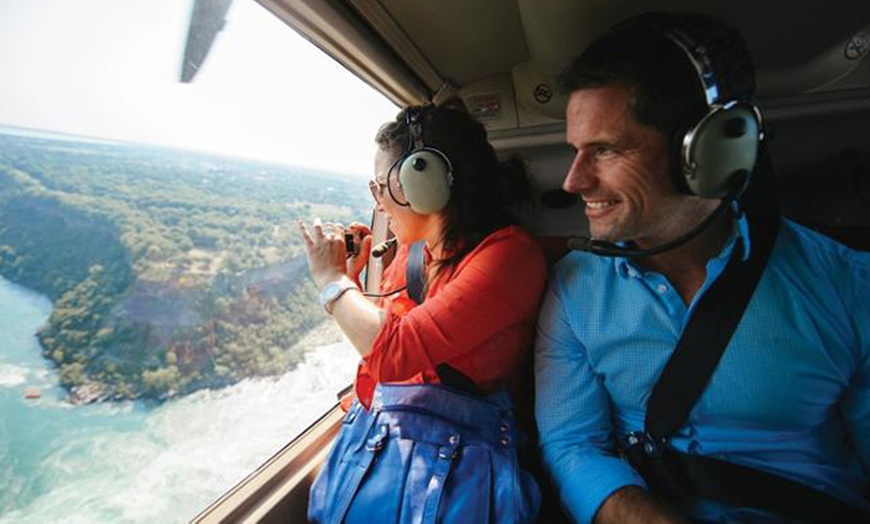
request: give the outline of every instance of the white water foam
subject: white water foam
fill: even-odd
[[[1,524],[58,523],[70,524],[110,522],[115,523],[187,522],[201,510],[270,457],[336,402],[336,393],[351,381],[359,356],[346,342],[315,348],[295,370],[275,379],[251,379],[219,391],[201,391],[150,410],[132,402],[65,409],[63,414],[76,426],[42,444],[47,447],[37,469],[24,488],[38,492],[25,504],[0,517]],[[46,414],[57,415],[57,410],[46,410]]]
[[[27,382],[29,374],[28,368],[11,364],[0,364],[0,387],[16,387]]]

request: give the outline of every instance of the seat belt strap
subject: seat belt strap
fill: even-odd
[[[748,260],[744,263],[740,246],[736,248],[723,273],[701,298],[673,353],[654,387],[647,405],[644,432],[629,433],[625,455],[654,491],[670,498],[706,498],[742,506],[764,509],[803,520],[830,521],[831,515],[844,522],[870,522],[870,514],[828,494],[780,476],[713,458],[679,452],[667,446],[667,439],[681,427],[709,382],[757,286],[774,246],[781,222],[773,195],[772,174],[768,173],[770,179],[757,181],[764,185],[747,194],[746,209],[750,210],[750,236],[753,249]]]
[[[422,304],[425,299],[424,290],[425,286],[424,265],[424,251],[425,241],[421,240],[411,245],[409,251],[406,267],[406,277],[407,291],[410,298],[417,304]]]
[[[776,189],[769,155],[762,153],[751,183],[742,196],[743,210],[748,214],[751,251],[748,260],[743,260],[742,244],[736,245],[731,258],[720,276],[700,298],[694,311],[649,398],[645,418],[645,430],[654,442],[663,442],[683,425],[709,381],[736,329],[755,290],[775,244],[781,221],[776,200]]]
[[[870,513],[849,504],[833,496],[796,481],[775,474],[711,457],[680,452],[666,446],[659,447],[657,456],[650,456],[640,444],[628,448],[625,453],[630,462],[654,492],[665,499],[676,500],[709,499],[737,506],[767,510],[803,522],[870,523]]]
[[[425,299],[424,291],[425,287],[424,249],[425,241],[418,241],[410,246],[406,269],[406,280],[408,296],[418,305],[423,303]],[[479,395],[483,394],[477,385],[468,377],[455,368],[446,363],[440,363],[435,366],[435,370],[442,384],[472,395]]]
[[[870,523],[870,514],[828,494],[796,481],[774,474],[714,458],[672,451],[675,462],[694,487],[698,498],[713,499],[732,504],[764,509],[805,522]]]
[[[701,394],[708,384],[755,290],[774,245],[781,220],[777,217],[769,222],[750,226],[752,249],[751,256],[744,263],[742,245],[738,244],[722,274],[699,300],[696,308],[654,388],[648,401],[645,422],[646,431],[654,438],[665,439],[679,429],[685,422]]]

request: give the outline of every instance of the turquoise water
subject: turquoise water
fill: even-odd
[[[185,522],[259,465],[335,403],[335,393],[350,382],[359,356],[344,343],[314,348],[300,367],[279,378],[248,380],[220,391],[203,391],[151,408],[136,401],[75,407],[63,401],[63,391],[56,386],[57,376],[41,356],[34,334],[51,312],[48,299],[0,278],[0,524],[23,523],[156,523]],[[24,399],[25,388],[39,387],[43,395],[37,400]]]

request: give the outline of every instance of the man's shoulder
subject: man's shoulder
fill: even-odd
[[[836,264],[843,263],[863,265],[870,265],[870,253],[855,250],[827,235],[791,220],[784,218],[781,237],[790,253],[799,254],[814,263],[827,264]]]
[[[580,279],[598,279],[609,272],[614,272],[616,267],[617,262],[613,259],[608,257],[602,257],[585,252],[577,251],[570,251],[557,261],[553,266],[551,275],[553,279],[561,281],[568,281]]]
[[[792,221],[784,219],[779,240],[770,263],[793,277],[801,278],[805,285],[830,292],[834,289],[840,289],[837,293],[851,296],[870,287],[870,252],[857,251],[824,234]]]

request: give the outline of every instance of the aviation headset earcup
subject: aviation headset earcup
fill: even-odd
[[[731,103],[724,106],[715,106],[691,129],[685,134],[681,145],[679,169],[675,170],[675,184],[682,192],[706,198],[722,198],[735,189],[735,184],[743,182],[742,177],[746,177],[753,171],[757,158],[761,133],[761,127],[756,110],[748,103]]]
[[[721,198],[736,190],[744,189],[755,167],[760,142],[763,136],[761,114],[759,108],[747,100],[723,97],[728,86],[721,84],[713,59],[721,55],[716,48],[710,49],[701,41],[696,41],[690,34],[687,27],[680,27],[678,23],[668,22],[657,15],[651,26],[679,49],[695,71],[698,84],[702,91],[707,108],[703,117],[695,123],[688,123],[685,134],[675,136],[673,157],[675,161],[671,172],[674,184],[679,192],[706,198]]]
[[[447,204],[450,198],[450,187],[452,183],[452,169],[446,157],[436,149],[424,148],[412,152],[405,157],[399,165],[398,174],[399,181],[406,200],[413,211],[420,214],[431,214],[441,211]]]

